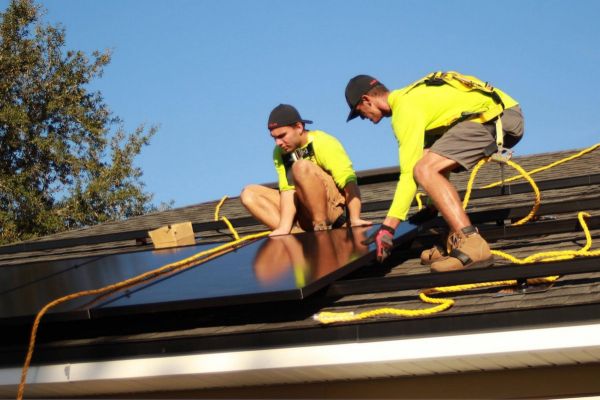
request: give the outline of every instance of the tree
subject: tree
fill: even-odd
[[[111,60],[111,51],[95,51],[90,59],[81,51],[65,51],[65,30],[60,24],[53,26],[41,20],[43,10],[31,0],[11,0],[6,10],[0,14],[0,244],[142,214],[156,208],[150,204],[152,195],[144,191],[141,170],[133,165],[134,159],[156,131],[155,127],[139,126],[131,135],[124,132],[122,121],[112,113],[104,102],[101,93],[89,89],[90,82],[102,76],[103,69]]]

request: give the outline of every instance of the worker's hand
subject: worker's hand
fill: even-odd
[[[271,236],[275,236],[286,235],[290,233],[290,229],[286,228],[279,227],[275,229],[268,235]]]
[[[372,243],[376,243],[376,253],[377,261],[381,263],[391,254],[393,243],[393,238],[395,231],[394,229],[386,225],[382,224],[378,230],[376,231],[363,242],[363,244],[368,245]]]
[[[360,226],[368,226],[373,224],[373,222],[359,218],[354,218],[356,219],[350,219],[350,225],[351,227]]]
[[[432,219],[438,215],[438,211],[433,205],[429,205],[424,208],[420,210],[408,218],[409,223],[416,225],[419,225]]]

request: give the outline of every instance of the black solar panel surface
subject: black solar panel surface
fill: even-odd
[[[154,251],[146,251],[92,258],[85,258],[28,264],[15,266],[5,266],[0,268],[0,282],[2,282],[2,300],[0,304],[0,319],[34,315],[47,303],[63,296],[82,291],[100,288],[135,276],[207,249],[214,245],[198,245],[194,246]],[[89,296],[69,301],[50,310],[53,314],[71,314],[69,318],[75,317],[81,309],[88,309],[87,305],[94,299]]]
[[[361,243],[377,227],[359,227],[316,232],[309,232],[261,239],[204,264],[148,284],[134,291],[115,296],[91,311],[92,315],[101,316],[140,312],[151,312],[212,306],[301,299],[369,262],[375,245],[367,246]],[[399,242],[415,231],[415,226],[405,223],[400,226],[396,233]]]
[[[60,305],[50,311],[54,318],[76,319],[127,313],[149,312],[254,302],[302,299],[342,276],[353,271],[372,259],[367,256],[375,245],[367,246],[361,243],[378,226],[305,233],[260,239],[232,250],[205,263],[164,274],[112,293],[79,298]],[[0,276],[3,300],[0,304],[0,320],[35,315],[46,303],[69,294],[104,287],[189,257],[210,248],[215,245],[198,245],[179,248],[137,252],[100,257],[1,267]],[[399,227],[396,237],[400,239],[414,230],[414,226],[406,223]]]

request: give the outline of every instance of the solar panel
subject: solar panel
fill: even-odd
[[[160,279],[126,294],[119,295],[91,310],[92,316],[104,316],[143,312],[151,312],[212,306],[242,304],[252,302],[295,300],[304,298],[334,281],[371,261],[374,245],[366,246],[361,243],[377,226],[303,233],[262,239],[207,263],[184,271],[164,279]],[[396,230],[396,236],[399,240],[415,231],[415,226],[405,222]]]
[[[73,284],[71,276],[77,276],[80,271],[85,269],[85,266],[99,259],[99,257],[92,257],[22,265],[9,265],[0,267],[0,319],[30,315],[34,313],[50,301],[65,294]]]
[[[361,243],[378,226],[304,233],[259,239],[202,264],[154,278],[132,287],[98,297],[90,296],[69,301],[51,310],[47,318],[62,319],[78,319],[194,308],[268,301],[297,300],[304,298],[343,276],[372,261],[374,245],[366,246]],[[25,318],[28,322],[43,306],[55,299],[71,293],[103,287],[188,257],[215,245],[199,245],[156,251],[143,251],[99,257],[0,267],[1,299],[0,306],[0,324]],[[402,223],[396,231],[396,242],[404,240],[417,230],[410,223]]]
[[[18,265],[12,265],[0,266],[0,320],[14,317],[35,315],[44,305],[60,297],[76,292],[98,288],[124,280],[169,263],[186,257],[214,246],[215,245],[199,245],[193,246],[155,251],[145,251],[99,257],[93,257]],[[89,302],[90,298],[82,298],[69,301],[50,310],[50,314],[64,313],[65,318],[70,311],[70,318],[86,317],[87,312],[81,312],[81,306]]]

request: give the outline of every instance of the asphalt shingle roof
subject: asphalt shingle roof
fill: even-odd
[[[139,355],[162,351],[175,353],[219,348],[236,349],[260,346],[265,343],[308,343],[356,338],[359,331],[366,335],[397,335],[446,329],[480,329],[498,324],[527,324],[513,315],[531,315],[531,323],[555,322],[568,319],[561,310],[591,305],[600,306],[600,272],[565,274],[548,289],[537,293],[499,295],[499,288],[484,288],[434,296],[452,298],[457,301],[448,311],[411,320],[387,316],[324,327],[311,317],[318,311],[358,311],[384,307],[418,309],[431,307],[418,299],[419,288],[337,295],[328,288],[300,302],[210,308],[197,312],[168,313],[139,317],[132,324],[119,320],[103,323],[78,324],[78,330],[64,330],[75,326],[67,322],[42,324],[34,363],[66,358],[92,359],[120,355]],[[146,250],[152,245],[136,242],[135,238],[88,244],[85,238],[106,237],[131,232],[142,232],[167,224],[186,221],[209,228],[196,233],[198,243],[231,240],[227,230],[213,222],[215,206],[218,200],[54,235],[30,242],[0,247],[0,267],[36,262]],[[535,252],[566,249],[579,249],[585,242],[583,231],[573,223],[573,228],[562,232],[546,231],[547,227],[556,226],[561,221],[575,221],[579,204],[590,206],[586,211],[595,217],[600,216],[600,183],[561,187],[542,191],[543,206],[554,205],[552,213],[541,213],[539,220],[529,223],[527,236],[511,237],[493,219],[478,225],[483,232],[490,232],[492,248],[504,250],[517,257],[524,257]],[[411,245],[396,252],[393,265],[368,265],[340,280],[340,285],[353,281],[378,282],[395,278],[427,276],[429,269],[419,264],[418,255],[436,236],[425,230]],[[394,167],[361,173],[361,189],[366,217],[379,221],[383,218],[396,186],[394,181],[378,181],[381,177],[395,173]],[[585,176],[600,177],[600,149],[590,153],[550,170],[534,175],[536,181],[542,183]],[[472,214],[531,206],[533,198],[531,192],[476,198],[470,201],[468,211]],[[0,364],[18,365],[22,362],[29,326],[3,328],[5,340],[0,346]],[[225,202],[221,210],[238,228],[240,234],[262,231],[264,227],[252,221],[237,197]],[[579,152],[574,150],[518,157],[514,160],[528,171]],[[499,179],[498,165],[488,165],[480,170],[475,187],[481,187]],[[452,180],[459,190],[465,190],[468,173],[452,175]],[[600,248],[600,227],[597,223],[590,228],[594,249]],[[52,243],[51,248],[31,250],[26,245]],[[494,269],[511,263],[498,258]],[[77,239],[77,244],[61,247],[61,241],[72,244],[71,239]],[[504,320],[489,317],[505,315],[512,315]],[[442,328],[433,321],[444,321]],[[600,257],[595,259],[600,271]]]

